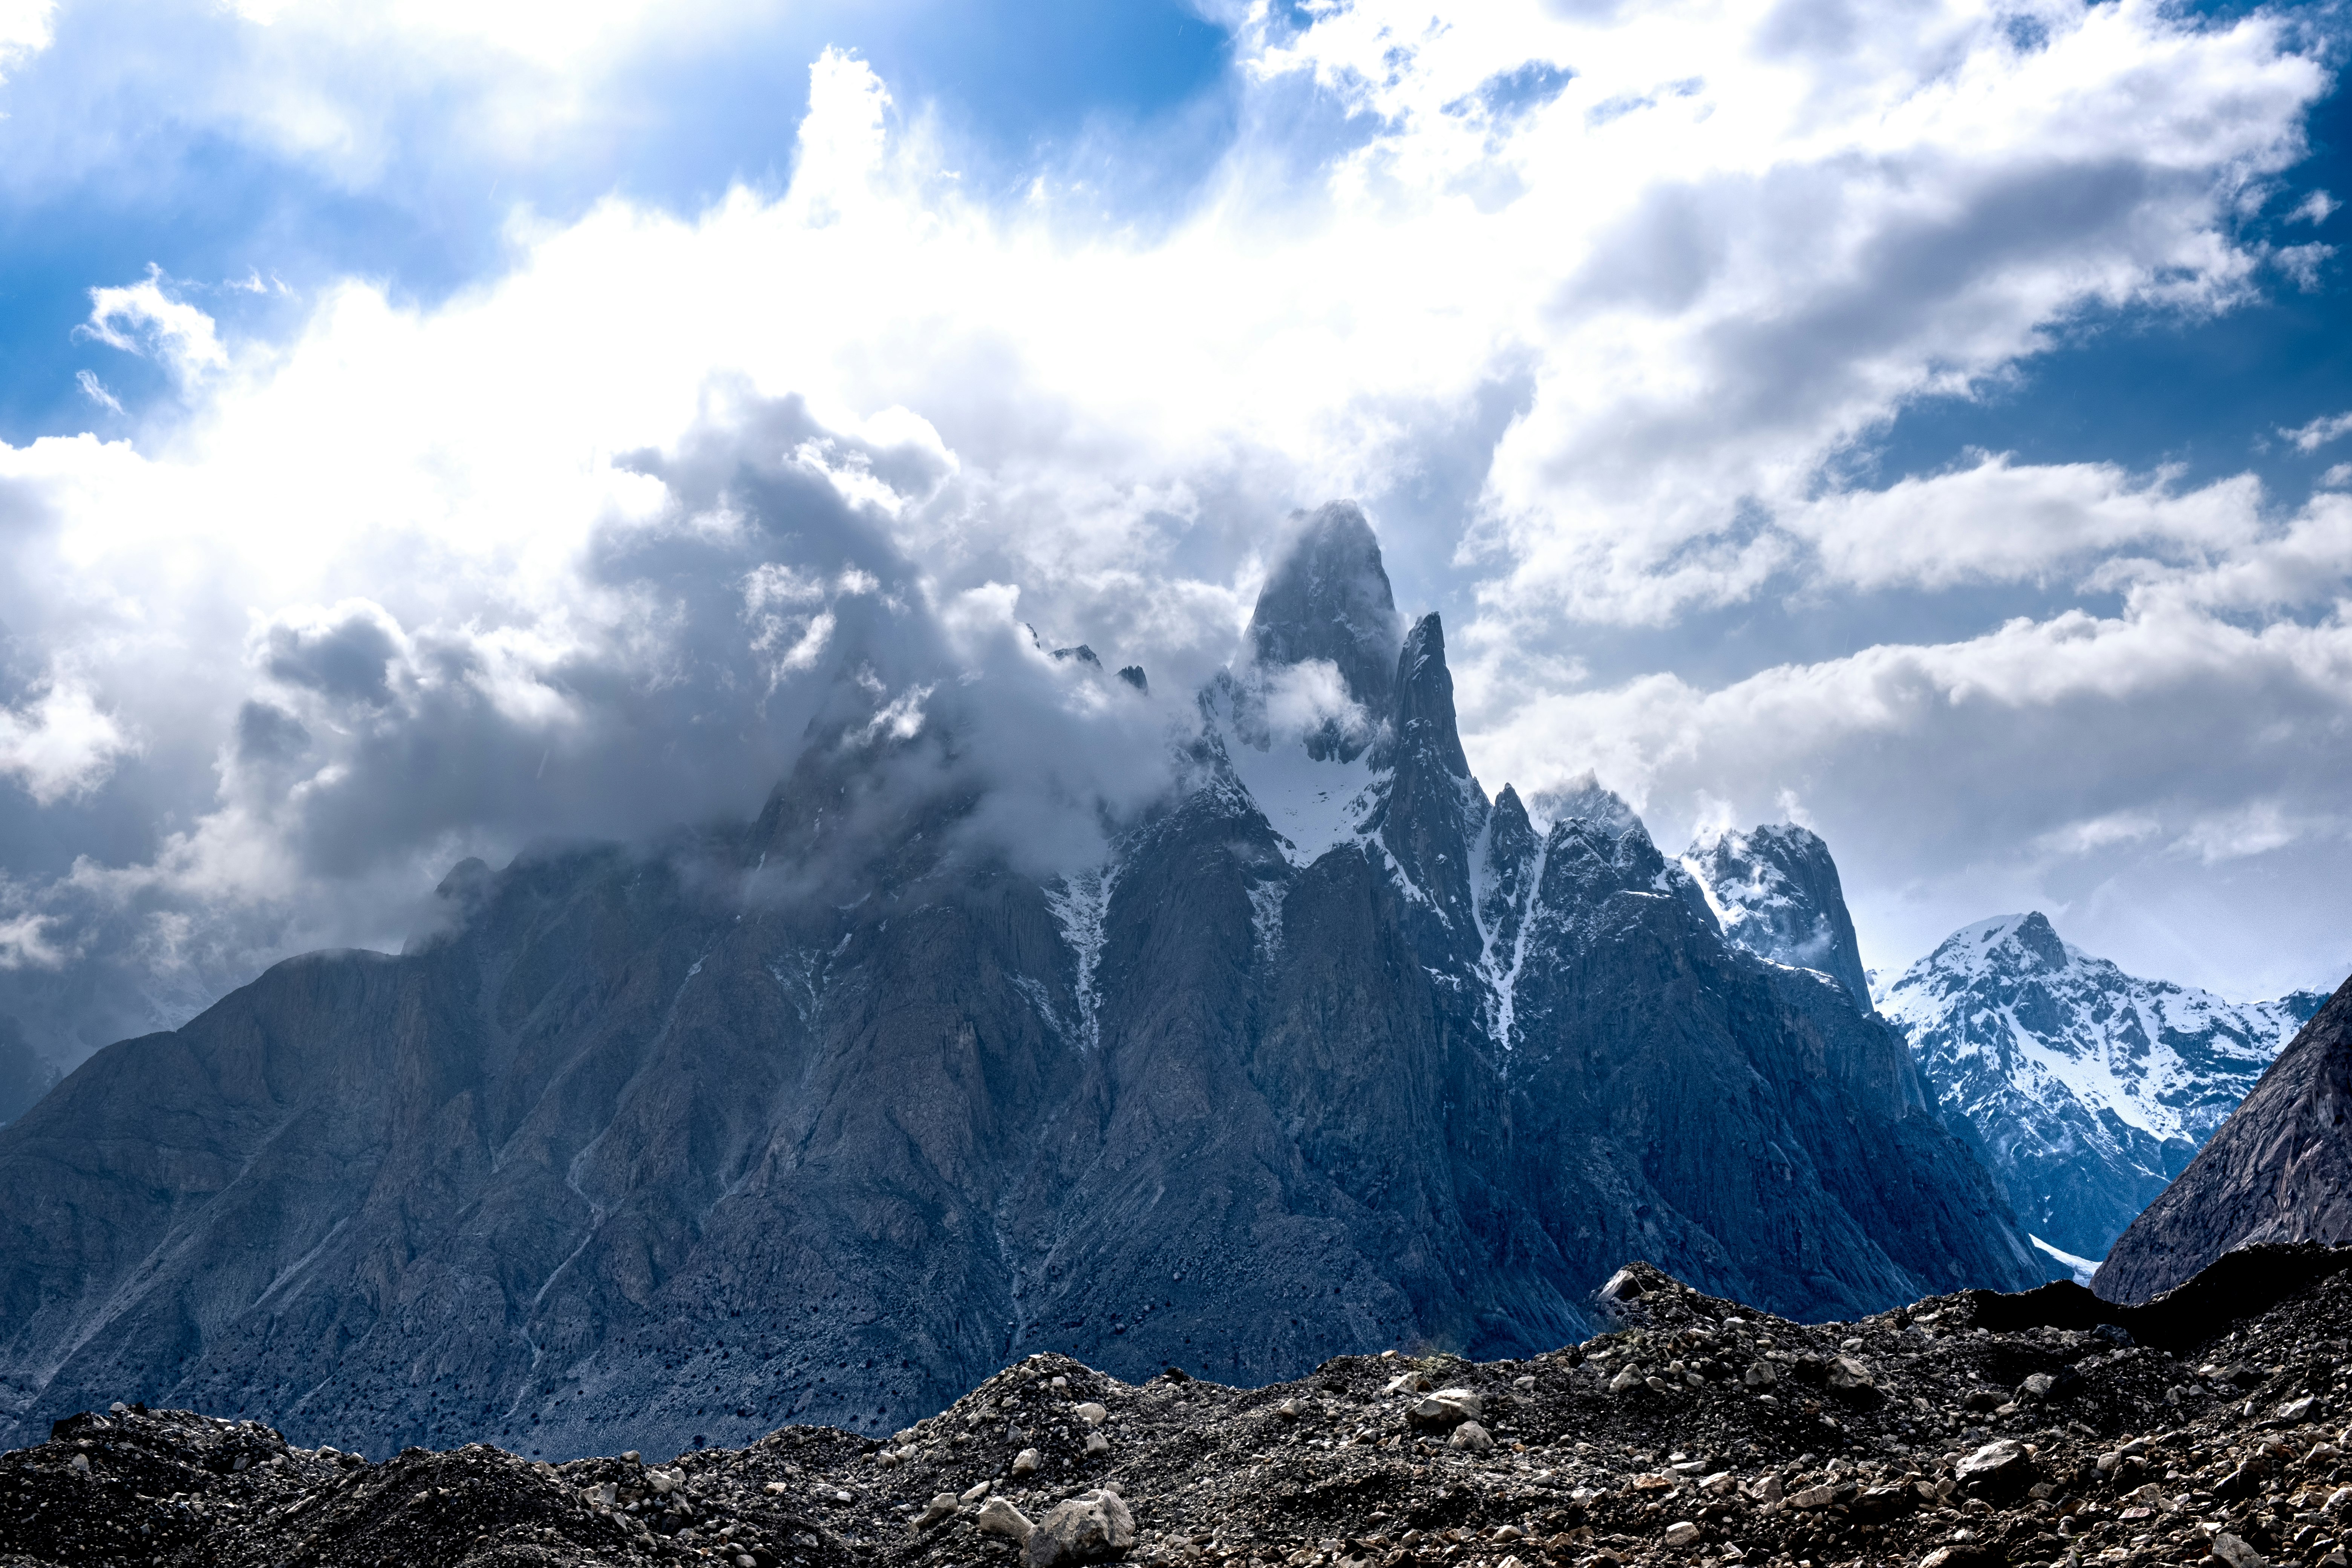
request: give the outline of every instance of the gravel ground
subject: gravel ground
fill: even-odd
[[[991,1568],[1053,1562],[1051,1529],[1023,1548],[1020,1531],[1082,1493],[1118,1492],[1133,1527],[1128,1562],[1213,1568],[1596,1568],[1641,1563],[2142,1564],[2347,1563],[2352,1516],[2352,1251],[2298,1250],[2292,1268],[2203,1279],[2194,1313],[2106,1310],[2075,1289],[1936,1298],[1853,1323],[1799,1325],[1698,1294],[1639,1264],[1618,1277],[1614,1332],[1528,1360],[1475,1363],[1440,1354],[1339,1357],[1295,1384],[1239,1390],[1171,1373],[1130,1386],[1060,1356],[1035,1356],[1001,1373],[942,1414],[882,1441],[830,1428],[784,1428],[743,1449],[543,1464],[482,1445],[381,1459],[295,1447],[260,1425],[122,1405],[59,1421],[49,1443],[0,1456],[0,1564],[344,1565],[724,1563],[735,1568],[840,1563]]]

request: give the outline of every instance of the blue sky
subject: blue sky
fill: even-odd
[[[938,657],[997,669],[1020,624],[1147,664],[1167,712],[1224,659],[1289,512],[1340,493],[1367,503],[1407,606],[1445,612],[1474,765],[1526,793],[1592,773],[1635,802],[1669,849],[1712,827],[1790,816],[1821,828],[1841,858],[1871,963],[1899,966],[1962,923],[2028,906],[2126,967],[2252,996],[2342,978],[2352,825],[2339,785],[2352,741],[2352,418],[2344,233],[2352,134],[2336,12],[1940,0],[1897,13],[1825,0],[1614,6],[1063,0],[1023,6],[283,0],[148,5],[0,3],[0,999],[65,1059],[132,1025],[172,1021],[281,953],[329,942],[395,945],[442,868],[549,833],[633,835],[756,805],[820,684],[856,664],[871,548],[913,563]],[[754,540],[688,469],[755,448],[822,479],[873,537],[852,548],[832,510]],[[289,648],[380,664],[383,680],[338,684]],[[1125,798],[1135,778],[1031,781]]]

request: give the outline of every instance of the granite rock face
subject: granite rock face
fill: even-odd
[[[2139,978],[2063,942],[2044,916],[2032,913],[1983,921],[1955,933],[1882,991],[1881,1009],[1908,1037],[1949,1125],[1979,1146],[2027,1229],[2052,1251],[2095,1261],[2214,1133],[2323,998],[2301,993],[2273,1003],[2234,1004],[2194,988]]]
[[[2178,1178],[2136,1219],[2109,1252],[2091,1285],[2109,1300],[2137,1302],[2179,1285],[2225,1254],[2248,1246],[2309,1241],[2333,1245],[2352,1239],[2352,1142],[2345,1124],[2352,1110],[2352,980],[2347,980],[2308,1021]]]
[[[1032,1352],[1066,1352],[1128,1378],[1175,1365],[1234,1384],[1293,1376],[1336,1352],[1434,1346],[1494,1356],[1559,1345],[1586,1331],[1592,1290],[1628,1258],[1645,1257],[1710,1290],[1798,1317],[1850,1316],[1953,1288],[2030,1286],[2041,1276],[1988,1173],[1938,1121],[1903,1039],[1826,983],[1727,943],[1702,891],[1606,791],[1491,801],[1463,759],[1437,618],[1401,636],[1375,543],[1353,509],[1326,509],[1265,587],[1244,664],[1205,691],[1180,793],[1119,835],[1106,863],[1040,882],[970,847],[970,795],[907,790],[856,722],[817,737],[756,821],[646,850],[572,849],[450,874],[446,932],[404,954],[321,953],[281,964],[182,1028],[106,1048],[0,1135],[0,1442],[33,1440],[57,1415],[123,1398],[261,1418],[296,1440],[378,1450],[488,1439],[531,1457],[741,1442],[791,1419],[888,1433]],[[1287,700],[1337,669],[1356,718]]]

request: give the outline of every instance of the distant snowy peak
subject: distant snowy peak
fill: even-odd
[[[1912,1037],[1916,1049],[1996,1062],[2004,1077],[2063,1080],[2068,1089],[2158,1138],[2187,1137],[2201,1143],[2324,998],[2300,995],[2239,1005],[2195,988],[2128,975],[2116,964],[2064,943],[2046,917],[2037,911],[1987,920],[1958,931],[1885,988],[1880,1006]]]
[[[1958,930],[1879,993],[1878,1006],[1907,1037],[1948,1120],[1964,1119],[1982,1141],[2028,1228],[2079,1257],[2095,1258],[2208,1139],[2324,998],[2300,994],[2275,1001],[2236,1004],[2192,987],[2132,976],[2114,963],[2065,943],[2039,911],[1997,917]]]
[[[1727,940],[1775,962],[1818,972],[1837,982],[1861,1011],[1871,1010],[1870,986],[1835,864],[1825,841],[1803,826],[1781,824],[1704,836],[1687,849],[1679,862],[1702,889]]]

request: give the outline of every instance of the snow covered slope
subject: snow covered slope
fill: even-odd
[[[2319,993],[2298,993],[2278,1001],[2239,1005],[2196,989],[2128,975],[2115,964],[2063,943],[2045,916],[2036,912],[1989,920],[1958,931],[1878,993],[1877,1005],[1907,1037],[1953,1131],[1978,1143],[2027,1229],[2050,1250],[2096,1260],[2225,1120],[2295,1031],[2326,1000]]]

